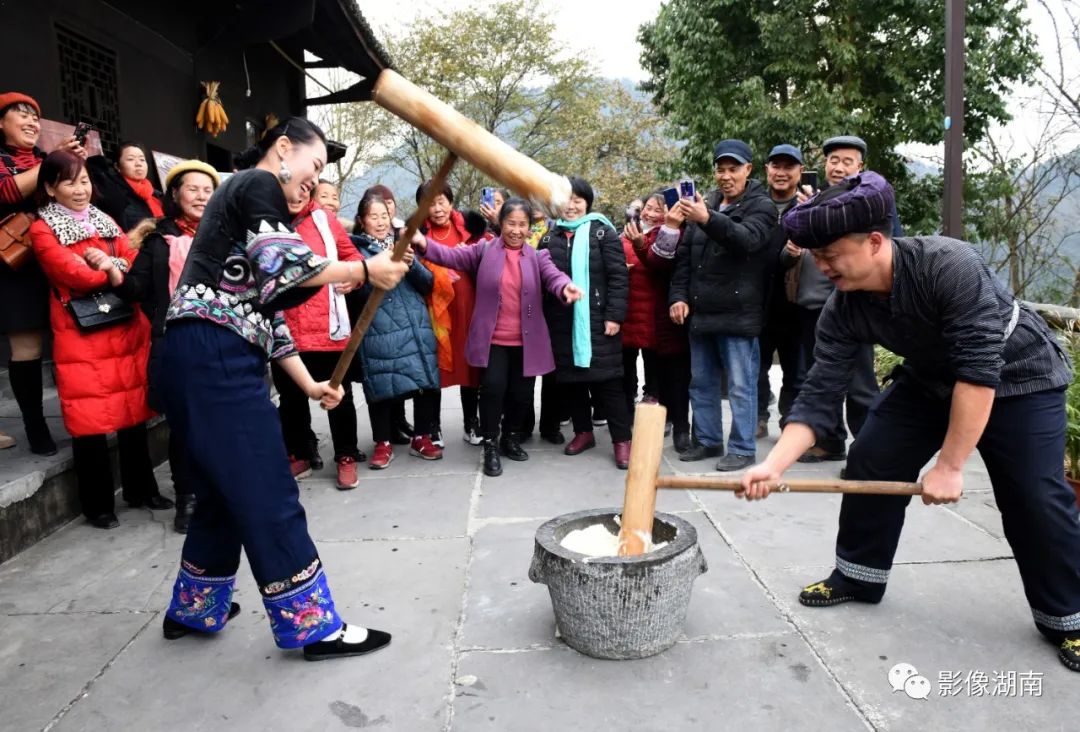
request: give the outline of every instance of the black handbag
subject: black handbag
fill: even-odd
[[[133,317],[135,312],[133,305],[120,298],[116,293],[110,290],[103,290],[81,297],[73,297],[64,303],[82,332],[92,332],[116,324],[123,322]],[[111,253],[115,258],[115,250]]]
[[[72,298],[68,301],[67,306],[80,330],[84,332],[90,332],[125,321],[134,316],[134,308],[132,304],[123,300],[112,291],[102,291],[82,297]]]

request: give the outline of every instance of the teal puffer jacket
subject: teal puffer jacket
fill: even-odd
[[[437,361],[437,347],[425,298],[431,292],[434,282],[433,274],[417,260],[397,287],[385,294],[372,323],[361,344],[359,355],[363,369],[363,387],[367,401],[376,402],[412,394],[420,390],[438,389],[440,385]],[[352,235],[352,241],[365,258],[376,256],[381,251],[362,238]],[[373,289],[366,285],[359,293],[358,304],[362,304]]]

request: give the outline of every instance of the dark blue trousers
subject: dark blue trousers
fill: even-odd
[[[1006,537],[1014,553],[1028,601],[1038,629],[1054,638],[1080,631],[1080,516],[1073,491],[1064,480],[1063,459],[1066,422],[1064,389],[996,399],[986,429],[977,447],[988,471]],[[889,387],[874,404],[849,453],[846,477],[853,480],[882,480],[917,481],[921,470],[941,447],[948,427],[950,404],[902,378]],[[884,593],[910,497],[845,495],[842,502],[836,548],[836,572],[879,598]]]
[[[197,501],[183,548],[181,569],[169,614],[176,619],[201,630],[220,630],[243,547],[261,591],[279,647],[295,647],[318,640],[340,627],[299,498],[298,486],[291,474],[277,411],[271,401],[266,380],[267,363],[262,353],[232,331],[207,321],[170,322],[163,357],[164,399],[168,421],[185,450],[192,485]],[[208,602],[216,608],[213,617],[202,612]]]

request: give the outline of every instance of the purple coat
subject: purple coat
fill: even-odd
[[[507,256],[500,236],[491,241],[463,247],[444,246],[428,238],[425,257],[433,263],[476,276],[476,300],[465,349],[466,360],[472,366],[486,369],[499,308],[501,279]],[[543,288],[562,302],[562,291],[572,280],[553,264],[547,251],[538,251],[527,245],[522,248],[521,269],[521,316],[523,351],[523,375],[527,377],[547,374],[555,369],[549,331],[544,317],[542,300]]]

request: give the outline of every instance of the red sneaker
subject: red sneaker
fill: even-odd
[[[312,471],[309,461],[305,460],[297,459],[290,455],[289,459],[291,472],[295,480],[299,481],[311,475]]]
[[[413,438],[410,445],[410,454],[421,458],[425,460],[438,460],[443,458],[443,450],[434,445],[429,435],[422,435]]]
[[[393,448],[389,441],[375,443],[373,454],[369,462],[369,469],[374,470],[378,470],[385,469],[392,461],[394,457]]]
[[[342,490],[349,490],[354,489],[359,486],[359,481],[357,471],[357,461],[352,457],[348,456],[344,456],[337,459],[337,489]]]

